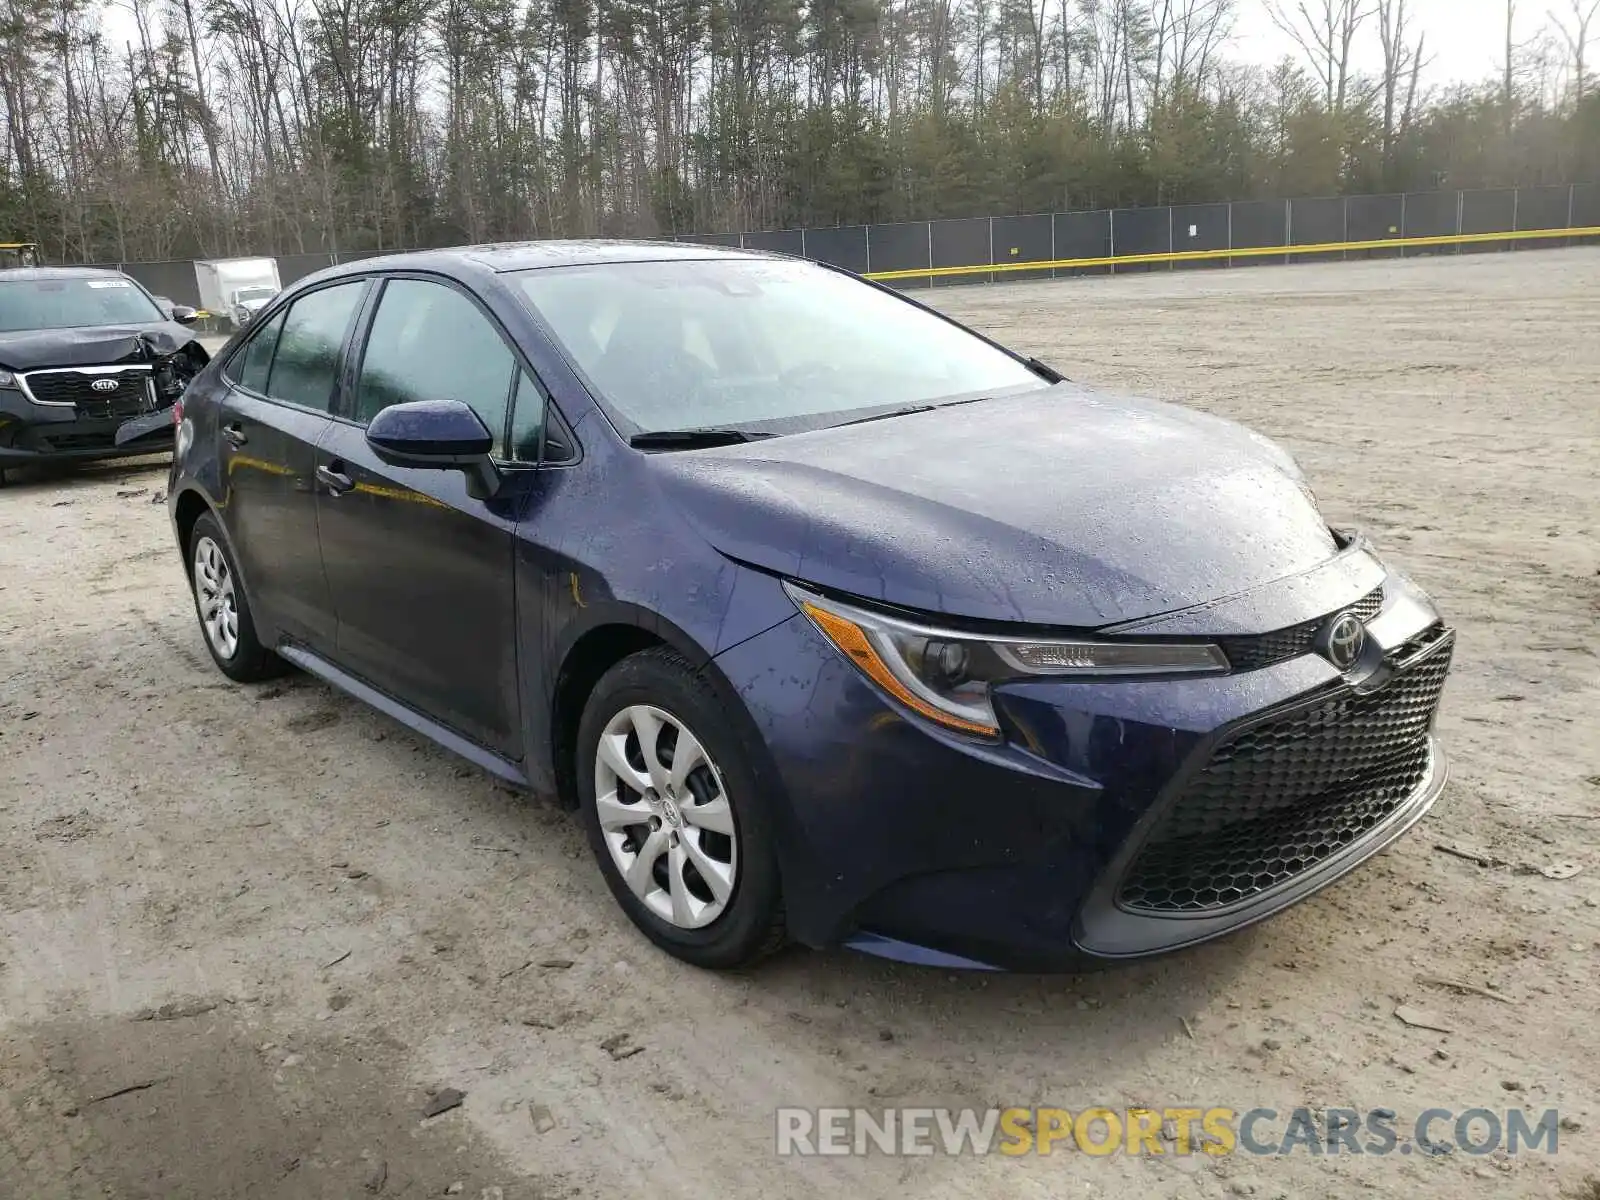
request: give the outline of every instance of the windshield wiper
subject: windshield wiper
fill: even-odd
[[[898,417],[933,411],[936,406],[927,404],[918,405],[895,409],[842,422],[827,427],[830,428],[839,428],[867,423]]]
[[[649,431],[633,435],[629,440],[630,446],[641,449],[690,449],[734,445],[772,436],[766,433],[754,433],[732,428],[693,429]]]
[[[1054,384],[1066,382],[1068,378],[1034,356],[1026,359],[1024,364],[1049,383]]]
[[[831,429],[850,426],[903,416],[930,412],[940,409],[977,403],[990,398],[986,396],[980,396],[934,404],[922,404],[903,407],[850,420],[827,426]]]

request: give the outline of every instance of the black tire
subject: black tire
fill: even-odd
[[[578,729],[576,772],[580,809],[594,856],[616,900],[636,926],[661,949],[690,964],[711,970],[745,967],[781,949],[787,939],[771,812],[764,802],[757,760],[738,731],[743,723],[712,685],[673,649],[661,645],[621,660],[603,676],[589,697]],[[648,705],[665,711],[691,731],[714,763],[733,814],[738,864],[731,893],[720,915],[701,928],[683,928],[658,916],[629,888],[605,840],[596,804],[596,756],[601,736],[610,720],[632,705]]]
[[[197,617],[201,624],[202,639],[218,668],[230,679],[243,683],[259,682],[283,674],[288,665],[263,645],[258,638],[248,598],[229,544],[216,518],[208,511],[196,520],[185,551],[186,568]],[[237,626],[237,642],[231,654],[222,653],[207,633],[195,567],[196,551],[203,539],[208,539],[217,547],[231,575]]]

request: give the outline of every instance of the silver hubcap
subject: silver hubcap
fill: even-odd
[[[697,738],[682,722],[660,708],[637,704],[621,710],[609,721],[598,743],[595,767],[595,802],[602,832],[613,861],[632,892],[656,915],[675,926],[688,929],[706,926],[722,914],[733,892],[737,871],[737,836],[733,816],[720,773]]]
[[[231,659],[238,649],[239,633],[234,579],[220,547],[210,537],[201,537],[195,548],[193,580],[202,624],[208,640],[214,651],[223,659]]]

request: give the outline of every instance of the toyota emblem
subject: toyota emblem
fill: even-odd
[[[90,385],[92,389],[97,392],[109,392],[117,390],[120,385],[119,381],[114,378],[102,378],[94,381]]]
[[[1365,626],[1359,617],[1351,611],[1344,611],[1334,616],[1327,625],[1324,633],[1322,650],[1325,657],[1342,672],[1352,668],[1360,657],[1365,644],[1366,636]]]

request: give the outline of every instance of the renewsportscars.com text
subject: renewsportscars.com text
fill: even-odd
[[[1189,1106],[1069,1109],[1037,1106],[981,1109],[919,1108],[779,1108],[775,1114],[775,1150],[782,1156],[928,1155],[1045,1155],[1073,1150],[1091,1155],[1312,1155],[1467,1154],[1559,1152],[1560,1111],[1427,1108],[1405,1122],[1393,1109],[1297,1108],[1287,1110]]]

